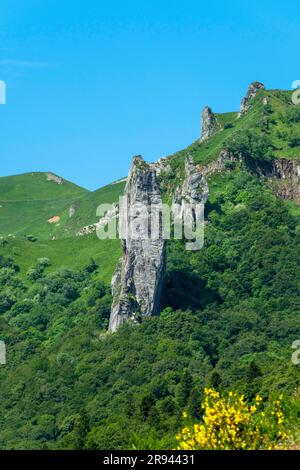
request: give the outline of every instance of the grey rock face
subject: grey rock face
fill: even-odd
[[[113,332],[124,322],[129,320],[137,324],[142,318],[156,314],[159,308],[161,291],[165,266],[165,242],[161,234],[153,239],[145,236],[148,229],[143,223],[140,229],[140,236],[134,236],[130,230],[124,230],[124,226],[129,227],[138,222],[140,214],[131,208],[142,206],[148,208],[153,204],[159,207],[162,203],[160,190],[157,180],[155,165],[148,164],[140,157],[135,157],[126,183],[124,204],[120,213],[120,226],[122,242],[122,257],[112,280],[113,303],[110,317],[109,330]],[[145,215],[149,221],[150,212]]]
[[[47,180],[48,181],[52,181],[59,185],[62,185],[64,182],[64,180],[60,177],[52,173],[48,173],[46,174]]]
[[[238,117],[240,117],[247,113],[247,112],[251,107],[251,102],[258,92],[259,91],[265,88],[264,84],[256,81],[252,83],[251,83],[248,89],[246,96],[242,99],[241,103],[240,110]]]
[[[118,218],[119,213],[119,209],[118,204],[113,203],[110,210],[108,210],[104,217],[103,217],[97,222],[96,223],[85,226],[78,232],[77,232],[76,236],[84,236],[96,232],[101,229],[105,227],[114,219]]]
[[[204,206],[207,200],[209,192],[207,182],[202,170],[197,168],[191,155],[189,155],[185,161],[185,178],[182,187],[176,189],[173,200],[174,231],[177,235],[177,230],[181,231],[182,223],[184,228],[184,237],[186,241],[186,250],[199,250],[202,248],[204,240]]]
[[[202,114],[202,127],[200,141],[202,142],[206,140],[216,131],[217,127],[217,120],[210,107],[207,106],[203,109]]]
[[[236,159],[227,149],[223,149],[220,153],[218,158],[212,162],[206,165],[201,169],[205,177],[216,172],[221,172],[225,170],[225,163],[229,161],[232,162],[236,161]]]
[[[203,172],[198,168],[197,168],[191,155],[189,155],[185,161],[185,179],[181,188],[177,188],[175,192],[174,199],[174,203],[182,203],[182,201],[192,204],[201,203],[205,203],[207,200],[209,192],[207,182]]]
[[[292,160],[281,158],[277,158],[272,161],[264,165],[258,163],[256,170],[259,175],[266,178],[275,191],[276,194],[283,199],[294,200],[300,206],[300,158]]]

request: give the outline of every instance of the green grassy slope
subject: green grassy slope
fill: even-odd
[[[76,234],[83,226],[97,222],[96,210],[99,204],[117,202],[119,197],[123,193],[125,182],[117,182],[92,192],[86,190],[66,181],[61,186],[52,181],[47,181],[46,173],[30,173],[28,174],[0,178],[0,234],[3,238],[1,242],[0,253],[5,255],[14,254],[21,269],[21,278],[26,279],[27,270],[37,265],[38,258],[49,258],[51,265],[47,268],[48,272],[55,271],[61,268],[80,269],[87,265],[91,257],[101,266],[101,271],[100,279],[109,284],[114,270],[121,253],[119,240],[99,240],[95,234],[87,237],[77,237]],[[47,220],[58,215],[60,219],[58,223],[50,224]],[[69,209],[72,204],[76,209],[73,218],[69,218]],[[26,239],[29,234],[37,238],[36,242],[31,242]]]
[[[95,234],[84,237],[69,238],[52,241],[31,242],[17,237],[7,237],[4,244],[0,248],[0,254],[6,256],[12,255],[20,268],[20,277],[25,281],[27,271],[37,265],[38,259],[43,258],[48,258],[50,262],[50,266],[46,270],[47,273],[56,271],[62,268],[73,269],[80,269],[87,265],[92,257],[101,268],[99,278],[109,286],[114,269],[121,254],[121,248],[119,240],[99,240]]]
[[[27,173],[19,175],[9,176],[0,178],[0,201],[17,201],[44,200],[73,197],[75,196],[79,197],[88,192],[87,190],[76,185],[68,181],[63,180],[62,184],[57,184],[55,181],[47,179],[47,173],[37,172]]]
[[[31,234],[46,239],[51,237],[52,233],[52,225],[48,223],[48,219],[59,214],[64,210],[70,207],[73,202],[83,197],[89,191],[65,180],[62,180],[62,184],[47,179],[47,173],[28,173],[25,174],[0,178],[0,235],[5,235],[9,234],[18,235],[26,235]]]
[[[9,234],[20,236],[25,236],[31,234],[42,240],[73,236],[84,226],[97,221],[96,210],[99,204],[117,202],[124,189],[124,182],[117,182],[93,192],[88,191],[64,180],[62,185],[47,180],[47,173],[29,173],[27,174],[0,178],[0,235],[5,236]],[[75,215],[70,219],[69,210],[72,204],[76,209]],[[60,219],[57,223],[51,224],[47,221],[57,215]]]
[[[61,224],[55,228],[55,234],[59,237],[65,237],[74,235],[84,226],[97,222],[99,219],[96,215],[97,207],[102,204],[111,204],[119,201],[119,197],[124,193],[125,182],[121,181],[108,185],[93,192],[87,194],[82,198],[76,202],[76,211],[73,217],[69,218],[68,210],[65,210],[60,214],[61,218]]]
[[[290,91],[270,90],[262,90],[257,93],[251,104],[251,109],[241,118],[237,120],[237,113],[233,112],[216,115],[218,120],[221,124],[221,128],[207,141],[200,143],[198,141],[171,156],[171,162],[174,167],[183,165],[183,159],[187,154],[191,154],[197,163],[208,164],[217,158],[221,150],[225,147],[229,140],[239,133],[259,126],[263,127],[263,120],[265,117],[265,107],[262,102],[265,97],[268,101],[268,127],[265,131],[274,146],[274,158],[294,158],[300,156],[300,142],[292,148],[289,144],[290,135],[300,135],[300,106],[296,106],[292,103],[291,98],[292,93]],[[295,118],[290,115],[296,114]],[[231,126],[227,127],[230,122]]]

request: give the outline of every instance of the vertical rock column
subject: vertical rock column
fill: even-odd
[[[218,125],[216,117],[212,111],[210,107],[206,106],[203,110],[202,112],[202,116],[201,133],[200,142],[207,140],[210,136],[214,134],[218,127]]]
[[[144,317],[155,315],[159,308],[165,263],[165,242],[159,228],[157,236],[151,236],[149,229],[151,221],[151,206],[160,207],[162,203],[161,194],[156,175],[155,166],[147,163],[140,157],[135,157],[126,184],[120,223],[122,242],[122,256],[112,280],[113,302],[109,325],[109,330],[113,332],[125,321],[131,321],[136,324]],[[136,236],[137,231],[132,232],[129,227],[138,227],[142,216],[139,212],[143,213],[144,220],[148,219],[148,225],[142,223],[139,232],[140,236]]]

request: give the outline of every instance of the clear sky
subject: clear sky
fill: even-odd
[[[150,162],[187,146],[199,136],[201,109],[208,104],[217,112],[237,110],[249,83],[254,80],[263,81],[268,88],[290,88],[292,81],[299,79],[300,21],[299,4],[295,1],[262,0],[258,1],[144,0],[0,0],[0,79],[7,82],[7,104],[0,106],[1,141],[0,139],[0,176],[32,171],[51,171],[89,189],[95,189],[127,174],[132,155],[141,154]]]

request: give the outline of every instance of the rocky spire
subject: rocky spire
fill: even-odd
[[[134,324],[138,322],[144,317],[153,315],[158,312],[165,264],[165,241],[159,231],[158,237],[144,236],[149,234],[149,225],[143,223],[146,218],[150,222],[150,206],[159,207],[162,203],[160,189],[157,181],[155,165],[148,164],[140,157],[135,157],[126,184],[123,202],[120,208],[120,225],[122,244],[122,257],[112,280],[113,302],[109,325],[109,330],[113,332],[125,321],[131,320]],[[139,236],[130,229],[134,226],[138,229]],[[146,206],[146,212],[141,215]]]
[[[204,203],[206,202],[208,197],[209,191],[207,182],[203,172],[199,170],[196,166],[192,156],[188,155],[185,161],[185,178],[182,185],[175,192],[174,198],[174,202],[177,203],[184,201],[191,204]]]
[[[201,142],[206,140],[215,132],[217,125],[217,123],[216,118],[210,107],[207,106],[203,109],[202,114],[202,127],[200,140]]]
[[[258,92],[258,91],[263,90],[265,89],[265,85],[261,83],[256,81],[251,83],[248,89],[246,96],[242,99],[241,103],[240,110],[238,117],[240,117],[244,115],[251,107],[251,102]]]

